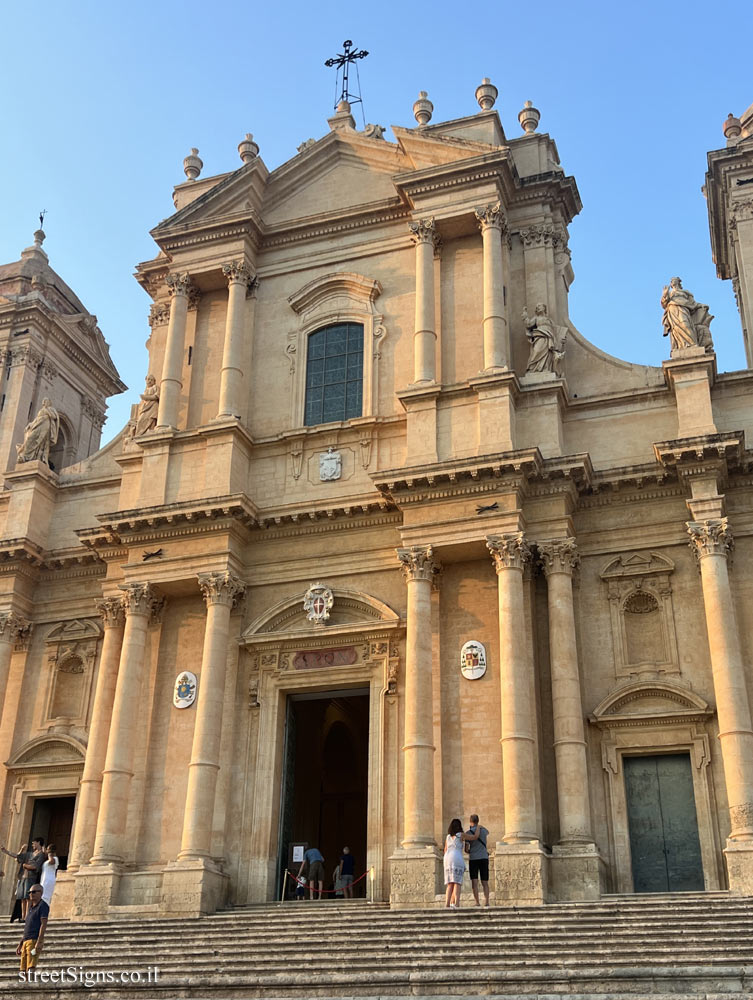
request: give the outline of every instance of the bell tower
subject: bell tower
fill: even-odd
[[[753,368],[753,104],[738,118],[730,113],[722,125],[727,147],[708,153],[708,169],[704,191],[707,198],[713,258],[716,265],[718,278],[731,279],[741,317],[747,368]]]
[[[98,449],[105,417],[107,397],[124,391],[126,387],[119,377],[95,316],[89,313],[75,294],[50,265],[48,256],[42,247],[46,234],[41,228],[34,233],[34,243],[22,251],[20,260],[0,266],[0,477],[16,466],[17,447],[23,440],[25,427],[41,407],[47,398],[60,417],[59,434],[49,453],[49,465],[55,471],[83,460]]]

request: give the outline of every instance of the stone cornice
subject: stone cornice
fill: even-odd
[[[561,492],[563,487],[584,490],[589,488],[594,476],[589,455],[579,455],[545,460],[537,448],[509,452],[499,455],[460,459],[403,469],[382,471],[371,475],[377,489],[400,506],[453,496],[470,495],[507,489],[536,488],[536,484],[545,484],[548,491],[550,485],[556,492]]]
[[[727,279],[737,276],[737,264],[731,237],[730,224],[732,220],[728,211],[730,204],[730,194],[734,190],[733,179],[736,174],[741,174],[745,178],[753,175],[753,147],[749,144],[739,144],[708,153],[708,171],[706,175],[705,187],[712,247],[712,256],[716,266],[718,278]]]
[[[126,390],[127,386],[120,379],[114,366],[110,369],[92,354],[81,349],[73,331],[68,326],[82,318],[79,314],[61,316],[51,312],[47,306],[39,302],[26,304],[11,311],[0,311],[0,334],[5,327],[9,328],[24,323],[30,323],[55,340],[69,360],[89,374],[104,397],[108,397]],[[30,341],[23,339],[13,346],[22,346]]]
[[[393,181],[400,196],[415,208],[415,202],[428,195],[464,187],[471,189],[478,184],[496,183],[502,196],[503,204],[507,205],[511,202],[515,188],[514,168],[507,147],[501,147],[493,151],[474,157],[457,160],[395,175]]]
[[[740,468],[745,452],[745,432],[741,430],[709,435],[703,435],[654,443],[653,447],[658,462],[665,468],[676,468],[680,470],[683,466],[701,463],[705,466],[710,461],[715,463],[722,462],[725,470]]]

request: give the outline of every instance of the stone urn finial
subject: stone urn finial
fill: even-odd
[[[246,133],[244,138],[238,146],[238,151],[241,159],[244,164],[249,163],[258,156],[259,150],[258,144],[253,141],[253,135],[250,133]]]
[[[532,101],[527,100],[524,105],[518,116],[521,127],[526,134],[534,134],[537,128],[541,117],[540,111],[532,105]]]
[[[41,228],[33,233],[34,245],[37,248],[41,248],[46,236],[45,232]]]
[[[728,142],[736,140],[740,137],[742,130],[742,124],[739,118],[735,117],[732,113],[729,113],[722,126],[724,135]]]
[[[498,89],[491,83],[489,77],[484,77],[481,84],[476,90],[475,95],[476,99],[482,111],[487,111],[493,108],[498,96]]]
[[[426,91],[420,91],[418,98],[413,106],[413,112],[419,126],[425,126],[431,120],[434,107],[432,102],[428,99],[428,95]]]
[[[203,162],[198,155],[199,150],[196,148],[192,148],[190,154],[183,160],[183,167],[187,178],[192,181],[198,178],[203,166]]]

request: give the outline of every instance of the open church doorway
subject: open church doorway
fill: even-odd
[[[325,889],[332,888],[331,877],[341,855],[343,846],[348,846],[355,859],[355,878],[364,873],[366,867],[367,839],[369,713],[369,690],[365,688],[289,695],[287,700],[284,760],[281,809],[279,869],[282,877],[286,866],[296,874],[299,866],[292,863],[292,844],[302,844],[319,848],[325,859]],[[353,895],[362,897],[367,890],[367,878],[356,885]],[[332,893],[324,898],[335,898]]]
[[[64,796],[62,797],[41,797],[35,799],[28,839],[30,850],[32,838],[43,837],[45,845],[54,844],[60,863],[60,870],[65,870],[67,866],[76,800],[76,796]]]

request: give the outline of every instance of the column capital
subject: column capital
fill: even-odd
[[[104,629],[122,626],[125,620],[125,600],[123,595],[105,598],[96,601],[95,605],[103,620]]]
[[[198,574],[198,581],[207,607],[213,604],[222,604],[232,608],[243,595],[245,591],[245,586],[238,578],[228,571],[214,572]]]
[[[12,611],[0,613],[0,639],[12,643],[25,634],[30,632],[32,627],[31,623],[26,619]]]
[[[128,583],[120,585],[119,589],[123,591],[123,605],[126,616],[141,615],[145,617],[151,616],[155,605],[159,600],[149,583]]]
[[[165,277],[165,282],[171,297],[179,294],[188,296],[192,288],[192,284],[190,276],[187,272],[176,272],[174,273],[168,273]]]
[[[248,265],[244,260],[234,260],[226,263],[222,265],[222,272],[229,284],[237,282],[245,285],[249,289],[256,280]]]
[[[688,533],[690,537],[689,545],[697,559],[710,555],[716,555],[720,554],[726,557],[731,555],[734,545],[734,539],[728,524],[728,519],[724,517],[719,519],[715,519],[698,522],[691,521],[686,523]]]
[[[491,535],[486,537],[486,545],[490,552],[498,575],[502,570],[511,569],[523,569],[525,565],[531,558],[531,553],[523,532],[515,532],[502,535]]]
[[[430,244],[436,247],[439,240],[439,236],[436,227],[435,219],[432,217],[428,219],[421,219],[415,222],[409,223],[409,227],[411,238],[415,245],[426,244]]]
[[[429,545],[423,546],[415,545],[410,547],[396,549],[397,554],[406,583],[415,580],[425,580],[433,582],[439,572],[440,567],[434,556],[433,547]]]
[[[546,576],[558,572],[572,575],[580,565],[580,558],[574,537],[546,540],[537,544],[540,559]]]
[[[507,232],[507,222],[506,215],[499,201],[495,203],[489,204],[485,206],[480,206],[475,209],[475,215],[479,228],[482,233],[488,229],[492,228],[503,232]]]

